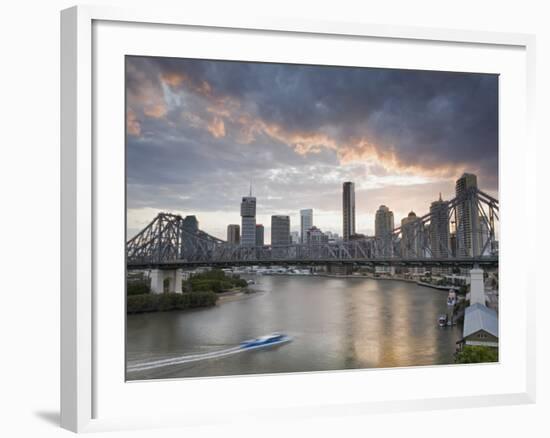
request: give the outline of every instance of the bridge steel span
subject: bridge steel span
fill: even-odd
[[[218,267],[264,265],[344,265],[367,266],[433,266],[449,267],[498,266],[498,243],[496,238],[498,234],[499,204],[497,200],[476,188],[471,188],[462,195],[444,203],[444,216],[430,212],[394,229],[392,233],[382,237],[358,236],[350,241],[316,244],[291,244],[279,246],[270,245],[251,247],[230,244],[198,229],[191,229],[180,215],[160,213],[142,230],[127,242],[127,269],[150,269],[171,270],[204,266]],[[441,230],[442,224],[456,236],[454,246],[448,233],[434,231],[438,226]]]

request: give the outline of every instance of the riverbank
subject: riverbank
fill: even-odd
[[[241,300],[250,298],[254,296],[260,292],[254,289],[246,288],[237,289],[223,292],[217,294],[218,299],[216,304],[223,304],[229,302]]]
[[[155,293],[151,288],[150,279],[143,275],[137,278],[127,279],[126,295],[127,293],[126,310],[127,314],[139,313],[162,312],[174,310],[183,310],[214,306],[219,302],[225,302],[237,299],[250,293],[248,289],[249,283],[238,276],[228,276],[220,269],[197,273],[181,282],[181,292],[175,292],[172,284],[166,279],[163,285],[164,293]]]
[[[214,292],[208,291],[200,292],[168,293],[158,294],[149,293],[136,295],[127,295],[126,310],[127,314],[158,312],[163,312],[175,310],[184,310],[205,307],[213,307],[216,303],[219,297]]]
[[[418,281],[417,284],[421,286],[427,287],[435,289],[448,291],[450,290],[459,291],[460,289],[459,287],[451,285],[437,285],[425,282],[422,282]]]
[[[397,281],[415,284],[419,286],[431,288],[433,289],[449,291],[451,289],[458,291],[460,288],[456,286],[448,285],[436,285],[431,283],[423,282],[417,280],[404,278],[400,277],[376,277],[372,275],[363,275],[343,274],[345,275],[337,274],[329,274],[318,273],[310,275],[313,277],[339,278],[348,279],[364,279],[388,281]],[[297,274],[274,274],[272,275],[285,276],[300,276]]]

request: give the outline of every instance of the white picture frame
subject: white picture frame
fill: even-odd
[[[502,318],[501,330],[513,324],[517,331],[513,346],[518,348],[513,359],[505,356],[492,372],[496,373],[513,363],[499,378],[509,377],[510,386],[500,391],[494,386],[480,389],[480,393],[466,389],[447,394],[444,390],[433,390],[429,395],[419,396],[416,388],[406,392],[401,384],[386,398],[380,394],[367,398],[345,391],[362,379],[371,379],[375,372],[379,378],[405,379],[404,370],[376,370],[278,376],[262,376],[210,379],[192,379],[184,382],[190,391],[227,391],[238,387],[245,394],[253,394],[252,385],[273,388],[273,378],[280,387],[300,386],[312,396],[291,405],[275,394],[269,403],[247,403],[248,415],[269,418],[286,414],[298,417],[373,412],[529,403],[535,400],[534,281],[530,266],[514,259],[513,253],[519,249],[528,251],[534,243],[506,240],[507,230],[517,226],[525,215],[536,217],[535,209],[522,215],[509,206],[533,200],[535,191],[535,147],[532,130],[534,101],[534,66],[535,40],[533,35],[376,25],[363,23],[316,22],[305,19],[281,19],[250,17],[227,21],[224,17],[189,15],[184,11],[139,10],[104,7],[80,6],[62,11],[61,16],[61,284],[61,426],[75,432],[209,423],[199,398],[191,419],[188,409],[164,411],[162,405],[148,415],[131,414],[131,410],[115,409],[123,397],[166,393],[169,401],[170,385],[182,385],[181,381],[126,383],[118,380],[117,385],[131,387],[131,394],[109,393],[113,406],[105,402],[109,379],[118,379],[120,369],[112,372],[113,364],[105,361],[107,349],[120,349],[120,343],[106,346],[104,331],[107,326],[120,340],[120,325],[113,323],[116,313],[105,311],[106,299],[98,300],[98,287],[109,279],[102,266],[100,235],[120,236],[122,220],[110,226],[102,217],[105,188],[112,172],[123,172],[123,169],[107,169],[96,149],[103,140],[101,107],[103,99],[96,91],[104,70],[93,63],[103,55],[116,57],[125,51],[114,25],[147,28],[153,33],[171,32],[179,27],[206,35],[210,32],[237,31],[240,36],[269,34],[270,38],[336,38],[341,45],[369,41],[420,47],[453,45],[460,48],[502,53],[502,65],[509,64],[511,78],[521,85],[511,97],[521,104],[500,120],[519,115],[516,126],[502,126],[501,131],[501,195],[503,202],[503,263],[510,267],[516,262],[523,275],[503,275],[503,279],[519,291],[516,306],[519,315],[513,323]],[[450,368],[425,368],[414,370],[414,380],[420,382],[446,377]],[[465,383],[469,375],[486,373],[489,365],[476,365],[455,371]],[[100,32],[94,26],[107,22],[106,31],[114,49],[108,54]],[[210,405],[207,410],[217,412],[217,422],[225,421],[235,414]],[[521,159],[507,145],[511,139],[522,142]],[[521,182],[514,186],[505,182],[514,167]],[[113,297],[113,308],[119,308],[123,298],[121,288],[119,298]],[[460,68],[461,58],[454,58],[455,67],[448,63],[445,68]],[[115,195],[105,206],[121,200]],[[153,37],[149,42],[149,51],[156,44]],[[503,297],[503,310],[511,308]],[[319,394],[313,389],[320,386],[326,389]],[[97,320],[101,312],[101,328]]]

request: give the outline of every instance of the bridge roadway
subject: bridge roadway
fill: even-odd
[[[347,265],[358,266],[392,266],[415,267],[463,267],[461,268],[485,267],[489,268],[498,266],[498,256],[484,256],[482,257],[454,258],[401,258],[337,259],[276,259],[278,258],[256,260],[252,259],[248,260],[227,260],[193,261],[181,260],[163,261],[158,263],[152,262],[128,261],[127,266],[127,270],[150,269],[172,270],[181,268],[214,267],[221,268],[239,266],[324,266],[328,265],[335,266]]]

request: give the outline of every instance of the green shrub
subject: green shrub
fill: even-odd
[[[247,283],[246,281],[237,276],[227,275],[221,270],[212,270],[206,272],[194,274],[185,284],[184,289],[188,290],[189,289],[196,292],[199,291],[212,291],[218,293],[237,287],[246,287]]]
[[[226,290],[230,289],[234,287],[234,285],[231,281],[225,280],[223,280],[219,282],[220,286],[222,290]]]
[[[193,292],[188,295],[188,307],[191,308],[210,306],[215,305],[218,298],[214,292]]]
[[[192,278],[190,281],[192,291],[212,291],[218,293],[228,290],[234,287],[234,283],[228,279],[223,280],[215,279],[198,279]]]
[[[212,291],[216,292],[219,287],[219,285],[217,281],[207,280],[200,280],[192,279],[190,283],[191,285],[191,289],[193,292],[206,291]]]
[[[127,298],[127,313],[136,313],[156,311],[158,308],[158,299],[159,295],[151,294],[144,294],[140,295],[129,295]]]
[[[177,294],[169,293],[164,293],[159,295],[157,296],[159,296],[157,308],[158,311],[166,311],[171,310],[175,308],[176,300],[178,299],[174,296]]]
[[[234,281],[234,285],[237,287],[246,287],[248,285],[246,281],[246,280],[239,278],[235,278]]]
[[[217,269],[213,269],[215,270],[212,270],[200,273],[193,274],[193,279],[200,280],[222,280],[226,278],[226,274],[221,270]]]
[[[498,362],[498,348],[493,347],[481,346],[475,346],[467,345],[459,352],[458,352],[455,358],[455,363],[477,363]]]
[[[146,279],[142,280],[135,280],[127,281],[127,295],[139,295],[146,294],[150,293],[150,281]]]
[[[182,310],[193,308],[212,306],[216,304],[217,296],[214,292],[209,291],[205,292],[194,292],[178,294],[174,293],[154,294],[131,295],[127,297],[127,313],[138,313],[159,311]]]

